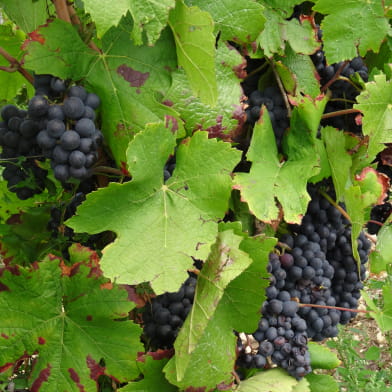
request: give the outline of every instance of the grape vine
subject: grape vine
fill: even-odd
[[[392,328],[387,296],[391,289],[390,268],[391,219],[390,184],[392,173],[391,145],[392,55],[390,39],[391,6],[385,2],[360,0],[354,3],[246,0],[211,2],[203,0],[166,0],[142,4],[109,4],[103,0],[66,1],[62,0],[0,0],[0,260],[0,308],[5,315],[0,323],[0,390],[20,388],[33,392],[128,391],[196,391],[265,391],[264,385],[275,385],[281,392],[316,391],[321,382],[329,391],[339,390],[335,378],[314,371],[338,367],[338,359],[324,344],[364,311],[377,322],[384,333]],[[384,303],[377,306],[365,292],[370,274],[386,272],[389,278],[383,283]]]

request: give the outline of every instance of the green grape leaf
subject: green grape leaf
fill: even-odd
[[[319,130],[320,121],[325,109],[328,99],[325,95],[319,95],[315,97],[307,96],[303,97],[303,96],[290,97],[290,102],[296,109],[300,118],[305,124],[306,128],[310,130],[313,137],[315,139]]]
[[[127,19],[123,19],[119,28],[112,28],[102,37],[102,54],[91,50],[82,42],[74,28],[69,24],[60,20],[56,20],[38,31],[41,40],[28,43],[24,66],[39,73],[49,73],[65,79],[83,80],[88,90],[97,93],[101,99],[102,132],[118,165],[124,167],[126,159],[125,154],[128,143],[136,133],[143,129],[146,123],[163,121],[164,119],[180,132],[182,128],[181,120],[173,109],[158,102],[155,94],[164,94],[170,85],[170,69],[176,68],[175,49],[170,31],[165,30],[153,47],[144,46],[138,47],[131,41],[127,32],[132,28],[132,23]]]
[[[279,213],[279,208],[276,204],[275,197],[282,207],[286,222],[299,223],[305,213],[310,198],[306,190],[307,180],[314,174],[314,170],[318,163],[318,159],[315,153],[314,145],[310,140],[306,130],[299,127],[293,122],[290,134],[287,140],[287,146],[288,160],[283,162],[279,160],[275,139],[267,109],[263,107],[260,119],[254,128],[250,147],[247,154],[247,159],[253,163],[249,173],[236,173],[234,181],[236,189],[240,190],[242,199],[248,203],[251,212],[259,219],[266,222],[271,222],[278,219]]]
[[[0,70],[0,106],[2,101],[11,101],[17,94],[21,87],[27,87],[29,95],[32,95],[33,88],[19,72],[7,72]],[[20,61],[23,53],[20,48],[25,37],[25,35],[19,31],[14,30],[11,25],[0,25],[0,47],[17,60]],[[0,58],[0,67],[10,67],[10,63],[2,56]]]
[[[333,2],[329,0],[318,0],[312,9],[325,15],[321,23],[321,28],[323,32],[323,48],[329,63],[336,63],[345,60],[349,60],[359,55],[364,57],[368,51],[371,50],[378,52],[380,45],[390,30],[387,19],[385,17],[382,2],[375,0],[349,0],[342,2]],[[345,34],[342,34],[341,26],[345,26]]]
[[[328,347],[323,346],[318,343],[314,342],[309,342],[308,345],[309,350],[311,359],[311,367],[314,369],[333,369],[339,366],[341,362],[335,353],[327,348]]]
[[[3,314],[8,313],[0,322],[0,362],[2,369],[10,367],[23,356],[38,354],[32,371],[28,378],[31,390],[46,392],[79,392],[83,390],[96,390],[99,375],[106,375],[120,382],[124,382],[137,376],[136,358],[137,352],[143,350],[139,338],[142,329],[130,321],[118,321],[119,318],[127,317],[134,304],[129,301],[127,292],[102,277],[95,268],[79,263],[67,268],[56,260],[35,263],[32,269],[21,268],[4,270],[0,279],[0,308]]]
[[[314,32],[310,21],[305,19],[302,24],[295,18],[288,21],[273,9],[266,8],[264,14],[266,21],[264,30],[262,31],[257,39],[257,43],[264,52],[267,57],[272,57],[275,52],[280,55],[284,55],[286,44],[288,42],[295,53],[312,54],[320,47],[320,43],[316,41]]]
[[[344,199],[347,211],[350,218],[352,228],[351,233],[351,238],[352,244],[357,244],[357,239],[363,227],[370,217],[370,210],[373,205],[382,204],[387,195],[389,184],[387,177],[373,169],[368,167],[364,169],[360,174],[356,175],[352,186],[348,187],[345,191],[344,195]],[[353,254],[356,260],[360,261],[357,246],[353,246]]]
[[[356,97],[358,104],[354,104],[354,108],[358,109],[363,113],[362,126],[363,134],[369,136],[368,154],[370,159],[374,159],[378,153],[384,149],[383,143],[392,143],[392,85],[391,81],[387,81],[385,75],[381,74],[374,76],[374,81],[366,83],[366,89],[361,92],[361,94]]]
[[[218,96],[217,105],[213,107],[201,101],[201,99],[195,96],[183,70],[179,70],[173,73],[173,82],[170,89],[162,101],[170,106],[180,114],[181,118],[184,122],[184,126],[188,134],[192,134],[195,130],[206,130],[210,135],[210,137],[219,137],[224,138],[232,132],[235,132],[244,122],[245,115],[243,110],[240,105],[240,100],[243,93],[240,84],[239,74],[245,65],[244,61],[237,51],[234,50],[221,43],[216,50],[216,76],[218,83]]]
[[[175,356],[169,363],[165,369],[166,375],[170,382],[182,388],[191,385],[195,388],[212,388],[219,384],[230,385],[236,354],[236,338],[232,330],[243,331],[254,331],[258,323],[266,286],[268,282],[266,268],[269,253],[276,242],[275,238],[249,238],[242,232],[239,222],[234,223],[221,224],[218,238],[198,277],[194,305],[175,342]]]
[[[363,297],[366,303],[370,310],[370,315],[374,318],[377,323],[379,327],[384,333],[392,330],[392,285],[390,281],[389,281],[384,284],[382,290],[383,296],[383,303],[382,307],[376,304],[369,294],[363,291],[361,291]]]
[[[17,0],[1,0],[0,5],[8,17],[20,28],[25,32],[29,33],[36,29],[40,25],[45,23],[54,10],[53,4],[44,0],[31,1]]]
[[[170,382],[184,389],[189,384],[194,387],[210,389],[223,382],[228,383],[232,378],[231,374],[235,359],[235,345],[236,339],[231,325],[225,326],[221,324],[225,321],[225,315],[218,312],[220,302],[229,283],[244,271],[250,265],[252,261],[247,254],[238,248],[243,237],[234,235],[231,230],[219,233],[216,243],[211,247],[211,252],[198,277],[193,306],[174,344],[176,354],[166,372],[167,377]],[[206,355],[208,350],[212,353],[207,356],[207,367],[199,364],[201,352]],[[206,347],[207,338],[211,341],[210,347]]]
[[[170,12],[169,21],[169,25],[173,33],[177,51],[177,56],[179,65],[184,68],[193,91],[204,103],[214,106],[217,100],[217,84],[215,72],[215,37],[213,33],[214,25],[211,15],[207,12],[201,10],[197,7],[187,7],[182,0],[177,0],[175,9]]]
[[[324,374],[320,374],[310,373],[305,377],[308,382],[309,382],[310,386],[310,391],[313,392],[339,392],[339,386],[337,382],[332,376]]]
[[[288,373],[281,369],[272,369],[266,371],[260,372],[253,376],[241,382],[236,391],[239,392],[280,392],[284,391],[291,392],[295,386],[299,383],[295,378],[291,377]],[[303,392],[310,392],[309,388],[300,390]]]
[[[33,262],[40,259],[42,254],[45,254],[52,246],[53,240],[50,233],[47,229],[47,225],[49,220],[49,212],[47,208],[30,208],[24,213],[16,214],[8,219],[6,223],[0,225],[0,236],[1,240],[0,247],[2,257],[13,264],[28,265]]]
[[[146,33],[148,44],[151,45],[158,39],[162,31],[167,24],[170,9],[174,8],[175,4],[175,0],[163,0],[158,2],[151,0],[140,2],[133,0],[120,0],[113,3],[109,3],[104,0],[83,0],[85,11],[89,12],[97,28],[97,33],[98,37],[102,37],[112,26],[117,26],[122,18],[129,12],[134,20],[133,28],[131,32],[131,36],[137,46],[143,44],[142,35],[143,31]]]
[[[179,146],[176,155],[176,167],[172,177],[164,184],[163,179],[163,169],[169,155],[173,153],[176,142],[176,134],[162,124],[149,124],[144,131],[138,134],[130,144],[127,154],[128,165],[133,178],[130,182],[122,184],[111,183],[108,187],[88,195],[86,201],[78,208],[76,216],[67,221],[67,225],[79,232],[97,233],[106,230],[111,230],[117,233],[117,240],[104,249],[104,253],[101,263],[105,275],[122,283],[135,284],[150,281],[157,294],[166,291],[176,291],[187,276],[186,270],[192,266],[191,256],[202,258],[209,253],[209,247],[215,240],[217,228],[217,221],[223,217],[227,208],[231,189],[230,173],[240,158],[240,152],[231,148],[229,144],[208,138],[207,132],[197,132]],[[96,210],[98,204],[104,207],[98,215]],[[144,268],[139,268],[142,261]]]
[[[319,83],[315,77],[315,71],[314,66],[309,56],[294,52],[291,46],[286,46],[285,55],[276,57],[277,62],[276,64],[278,73],[286,90],[292,95],[300,95],[298,96],[306,95],[314,98],[320,95],[320,88]],[[282,68],[288,72],[282,72]],[[289,87],[291,83],[293,87]]]
[[[208,0],[192,0],[192,5],[196,6],[210,13],[215,23],[215,33],[220,32],[220,39],[224,41],[229,40],[233,40],[237,42],[251,42],[255,40],[264,26],[265,20],[263,13],[264,7],[259,3],[249,0],[222,0],[218,2],[212,2]]]
[[[346,139],[344,133],[335,128],[329,126],[321,129],[321,133],[331,170],[334,187],[336,194],[336,199],[341,202],[346,188],[347,182],[351,183],[350,176],[351,178],[350,171],[352,163],[352,159],[346,149]]]
[[[177,392],[178,388],[169,383],[166,379],[162,370],[168,361],[166,357],[160,358],[166,353],[158,351],[157,353],[147,353],[138,358],[137,364],[138,364],[140,372],[143,376],[142,380],[129,382],[125,387],[118,389],[119,392],[156,392],[159,384],[159,392]]]
[[[289,18],[292,14],[294,10],[294,6],[301,3],[301,1],[297,0],[262,0],[262,3],[266,6],[268,5],[270,8],[275,10],[284,18]]]
[[[384,225],[379,231],[377,235],[377,242],[374,250],[370,253],[369,258],[370,269],[372,273],[379,273],[386,270],[391,261],[390,255],[392,254],[392,225],[388,224],[384,224]]]

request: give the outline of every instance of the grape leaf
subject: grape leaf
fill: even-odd
[[[193,0],[186,3],[189,5],[197,6],[211,14],[215,23],[215,32],[220,34],[220,40],[233,40],[237,42],[251,42],[255,40],[260,32],[264,28],[265,19],[263,15],[263,11],[264,7],[256,2],[249,0],[222,0],[218,2],[212,2],[208,0]]]
[[[294,6],[301,3],[301,1],[299,0],[262,0],[262,3],[277,11],[283,18],[289,18],[292,14],[294,10]]]
[[[36,260],[40,259],[41,255],[46,253],[52,246],[53,239],[51,238],[51,234],[47,229],[47,225],[49,218],[49,211],[45,208],[30,208],[27,212],[13,215],[5,224],[0,224],[0,236],[1,240],[0,247],[3,260],[10,261],[14,264],[24,265],[28,265]]]
[[[199,129],[208,131],[211,137],[224,137],[231,132],[235,132],[244,122],[245,115],[243,110],[240,105],[240,100],[243,93],[240,84],[239,76],[237,70],[240,72],[245,65],[243,59],[238,52],[229,47],[224,44],[219,44],[216,53],[216,75],[218,83],[218,98],[217,105],[213,107],[201,101],[200,98],[194,96],[191,88],[183,70],[179,70],[173,74],[173,82],[171,87],[163,101],[179,113],[184,122],[184,126],[188,134],[192,134],[192,132]]]
[[[104,374],[122,382],[138,376],[135,358],[138,351],[143,349],[139,339],[141,328],[130,321],[115,321],[119,318],[127,317],[128,313],[134,306],[127,298],[127,292],[112,284],[86,265],[79,263],[65,270],[57,260],[36,263],[32,269],[21,268],[4,270],[1,277],[0,306],[2,313],[9,315],[1,319],[0,361],[2,368],[11,366],[22,357],[26,355],[38,354],[29,378],[30,390],[46,392],[77,392],[96,389],[99,376]]]
[[[326,347],[318,343],[314,342],[308,342],[308,346],[311,358],[311,367],[314,369],[333,369],[339,366],[341,362],[335,353]]]
[[[314,174],[314,169],[318,162],[314,147],[308,137],[305,129],[296,129],[295,124],[291,130],[291,135],[288,139],[288,160],[284,162],[279,161],[275,139],[268,112],[263,107],[261,117],[254,129],[250,147],[247,154],[247,159],[253,163],[249,173],[235,173],[235,187],[240,190],[242,198],[247,202],[252,213],[259,219],[266,222],[271,222],[277,219],[279,214],[279,209],[275,201],[275,197],[279,201],[283,208],[285,220],[289,222],[300,223],[310,198],[306,190],[307,180]]]
[[[379,327],[383,332],[387,332],[392,330],[392,285],[389,281],[384,284],[382,289],[383,295],[383,303],[382,307],[381,307],[375,303],[368,293],[361,291],[363,297],[366,303],[370,310],[370,313],[377,323]]]
[[[32,96],[32,86],[28,83],[26,83],[26,79],[18,72],[7,72],[0,70],[0,89],[1,95],[0,102],[4,100],[6,101],[10,101],[15,97],[22,86],[25,86],[28,90],[28,94]],[[17,60],[20,61],[23,52],[19,49],[24,39],[25,39],[25,35],[19,31],[14,30],[11,25],[0,25],[0,47]],[[7,60],[1,56],[0,59],[0,66],[9,67],[11,66]]]
[[[179,334],[175,343],[176,356],[171,360],[165,368],[166,376],[170,382],[182,388],[190,385],[194,388],[205,388],[209,390],[219,384],[230,385],[235,361],[236,338],[232,330],[242,331],[247,330],[254,331],[257,327],[265,291],[268,280],[262,278],[267,276],[266,267],[268,260],[268,255],[275,243],[276,239],[249,238],[241,232],[241,226],[237,223],[221,224],[219,236],[212,250],[199,275],[193,307]],[[233,233],[239,231],[239,235]]]
[[[129,392],[133,391],[140,392],[157,392],[157,387],[159,384],[159,392],[177,392],[178,388],[170,384],[166,379],[162,370],[168,361],[168,358],[154,358],[151,353],[147,353],[147,354],[138,359],[137,363],[139,367],[140,373],[143,374],[143,379],[139,381],[130,382],[124,387],[117,390],[123,392]]]
[[[176,68],[175,49],[170,31],[165,30],[153,47],[141,46],[135,46],[127,33],[132,27],[130,20],[125,18],[118,29],[112,28],[102,37],[102,53],[95,52],[88,48],[81,40],[73,27],[69,24],[60,20],[55,20],[46,27],[39,30],[39,34],[43,37],[44,43],[33,41],[27,46],[28,52],[25,58],[25,66],[39,73],[49,73],[65,79],[83,80],[88,89],[98,94],[101,98],[102,132],[119,166],[126,161],[125,153],[128,143],[138,131],[143,130],[146,123],[161,121],[165,118],[173,123],[173,127],[178,128],[180,133],[182,127],[181,122],[173,109],[156,101],[155,93],[164,94],[170,84],[170,69]]]
[[[202,11],[197,7],[187,7],[182,0],[177,0],[175,9],[170,12],[169,19],[169,25],[171,28],[174,36],[177,52],[177,56],[179,65],[184,68],[193,91],[205,104],[215,105],[217,98],[217,84],[215,72],[215,37],[213,34],[214,24],[210,14],[208,12]]]
[[[19,0],[1,0],[0,5],[9,18],[20,28],[25,32],[29,33],[36,29],[40,25],[45,24],[50,14],[53,14],[54,9],[53,4],[44,0],[31,1]]]
[[[312,54],[318,49],[320,45],[315,39],[315,35],[312,27],[310,21],[306,19],[301,23],[296,19],[286,20],[274,9],[265,8],[264,14],[266,21],[264,29],[257,39],[257,43],[264,52],[267,57],[271,57],[275,53],[280,55],[284,55],[287,41],[296,53],[308,54]]]
[[[310,373],[305,377],[308,382],[309,382],[310,386],[310,391],[313,392],[339,392],[339,386],[335,379],[332,376],[324,374],[318,374]]]
[[[334,187],[336,194],[336,199],[341,202],[346,188],[347,182],[351,183],[351,178],[350,171],[352,163],[352,159],[346,149],[346,139],[344,133],[332,127],[328,127],[322,128],[321,132],[331,170]]]
[[[292,95],[297,95],[301,96],[301,94],[307,95],[313,98],[317,97],[320,93],[320,87],[315,75],[315,71],[314,66],[309,56],[294,52],[291,46],[286,46],[285,55],[276,57],[276,62],[277,70],[287,91]],[[291,92],[286,82],[288,80],[293,82],[294,87]],[[286,72],[281,72],[284,70],[288,70],[288,76]]]
[[[378,153],[384,149],[383,143],[392,143],[392,109],[391,105],[392,99],[392,85],[391,81],[387,81],[385,75],[382,74],[374,76],[374,81],[366,83],[366,89],[361,92],[361,94],[356,97],[358,104],[354,104],[354,108],[358,109],[363,113],[362,126],[363,134],[369,136],[368,155],[374,159]]]
[[[66,222],[77,231],[95,233],[107,230],[115,231],[118,236],[114,243],[105,248],[101,264],[106,276],[113,278],[117,278],[119,282],[133,284],[150,281],[157,294],[166,291],[176,291],[187,276],[186,270],[192,266],[191,256],[202,258],[208,254],[210,244],[214,242],[217,228],[216,221],[222,218],[227,208],[231,187],[230,173],[240,158],[240,152],[231,148],[229,144],[208,138],[207,132],[197,132],[179,146],[176,155],[176,169],[167,183],[163,184],[163,169],[169,155],[173,153],[177,136],[162,124],[149,124],[130,144],[127,154],[129,169],[133,178],[131,182],[122,184],[112,183],[106,188],[88,195],[86,201],[78,209],[78,215]],[[98,215],[96,209],[97,205],[104,206]],[[142,261],[144,268],[139,268]]]
[[[378,233],[377,238],[377,242],[374,250],[370,253],[369,258],[370,269],[372,273],[379,273],[386,270],[388,265],[391,261],[390,256],[392,253],[392,225],[388,224],[384,224]]]
[[[271,370],[260,372],[253,376],[241,382],[236,392],[275,392],[290,391],[299,383],[295,378],[288,375],[284,370],[280,369],[271,369]],[[308,392],[311,390],[307,387],[303,392]]]
[[[235,344],[236,338],[232,332],[233,327],[223,328],[217,320],[223,321],[221,317],[212,321],[228,284],[239,275],[251,264],[251,260],[245,252],[239,250],[239,245],[242,239],[230,230],[219,233],[217,241],[212,248],[211,252],[198,277],[193,306],[174,344],[176,354],[172,361],[172,366],[169,374],[166,370],[169,381],[183,388],[188,385],[210,389],[223,382],[227,382],[232,378],[231,373],[234,365],[235,355]],[[206,335],[216,348],[212,354],[208,355],[208,367],[198,365],[198,375],[194,366],[200,351],[206,354]],[[219,341],[212,337],[218,332]],[[206,374],[207,368],[211,369],[210,374]],[[200,373],[206,375],[200,380]],[[223,358],[217,362],[218,357]]]
[[[323,49],[330,64],[339,62],[345,60],[349,60],[359,55],[364,57],[368,51],[371,50],[378,52],[381,43],[390,30],[387,19],[385,17],[382,2],[375,0],[347,0],[343,2],[334,2],[330,0],[318,0],[312,9],[325,15],[321,23],[321,28],[323,32]],[[345,26],[345,34],[342,34],[341,26]]]
[[[143,44],[142,36],[142,32],[145,31],[149,45],[153,45],[159,37],[162,31],[167,24],[170,9],[174,8],[175,0],[162,0],[158,2],[151,0],[140,2],[133,0],[121,0],[114,3],[109,3],[104,0],[84,0],[83,3],[86,11],[90,13],[96,25],[98,37],[102,37],[112,26],[117,26],[121,18],[129,12],[134,20],[133,28],[131,32],[131,37],[137,46]]]
[[[352,245],[357,243],[357,239],[363,227],[370,217],[370,212],[372,205],[381,204],[386,197],[389,186],[389,180],[382,174],[369,167],[364,169],[361,173],[355,176],[353,185],[345,190],[344,199],[347,211],[350,217],[352,227],[351,234]],[[353,246],[353,254],[356,260],[360,261],[357,246]]]

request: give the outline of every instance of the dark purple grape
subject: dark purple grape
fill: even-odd
[[[69,179],[70,175],[69,166],[64,164],[58,164],[60,165],[55,165],[53,170],[55,178],[62,182],[66,182]]]
[[[80,137],[78,133],[73,130],[69,130],[65,132],[61,136],[60,140],[61,146],[66,150],[73,150],[79,147],[80,143]]]
[[[75,131],[82,137],[91,138],[94,134],[96,129],[95,126],[94,122],[90,119],[86,118],[81,118],[83,119],[78,120],[75,125]]]
[[[95,110],[100,106],[100,100],[99,96],[93,93],[88,93],[85,102],[86,106],[90,107]]]
[[[64,100],[63,109],[65,116],[69,118],[70,119],[76,120],[82,117],[84,113],[85,109],[85,106],[83,102],[80,98],[75,96],[72,96]]]
[[[81,168],[85,165],[86,161],[86,155],[82,152],[78,150],[73,150],[69,155],[69,157],[68,161],[71,166],[75,168]]]
[[[35,95],[29,102],[28,109],[28,113],[31,117],[35,118],[43,116],[47,114],[49,108],[49,104],[46,98],[42,96],[38,95]]]

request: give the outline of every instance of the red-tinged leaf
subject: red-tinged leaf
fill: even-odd
[[[19,275],[15,275],[5,268],[0,279],[10,290],[0,292],[0,310],[13,316],[0,319],[0,334],[9,338],[0,339],[0,365],[6,371],[11,363],[15,365],[23,355],[38,354],[34,361],[31,373],[27,375],[31,391],[42,392],[85,392],[96,390],[99,376],[105,375],[119,382],[124,382],[137,376],[138,372],[135,362],[137,352],[142,348],[139,338],[141,332],[139,327],[130,321],[120,321],[134,306],[128,299],[127,292],[104,278],[91,273],[93,267],[81,262],[74,265],[65,273],[58,260],[35,263],[34,269],[19,268]],[[103,359],[105,366],[99,365]]]
[[[382,204],[388,195],[388,191],[390,187],[390,181],[389,177],[385,174],[377,171],[370,167],[368,167],[363,169],[361,173],[355,176],[355,180],[361,184],[362,194],[365,194],[365,192],[369,192],[374,193],[371,203],[374,204]]]

